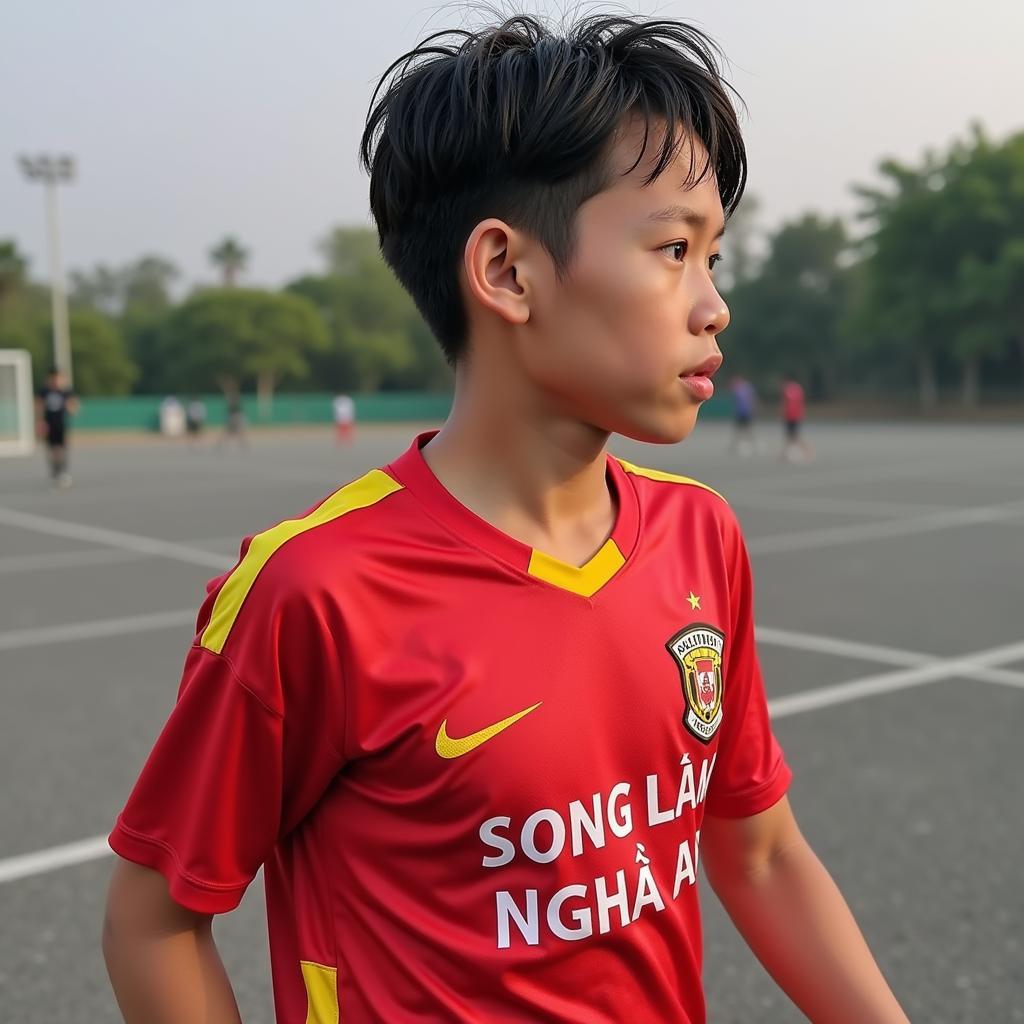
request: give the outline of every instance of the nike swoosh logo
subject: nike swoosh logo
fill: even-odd
[[[447,732],[447,718],[441,723],[436,736],[435,747],[437,754],[442,758],[453,759],[467,754],[508,728],[541,706],[542,702],[536,704],[467,736],[456,738],[450,737]]]

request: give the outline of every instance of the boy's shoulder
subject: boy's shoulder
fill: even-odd
[[[649,524],[661,516],[671,517],[672,521],[684,524],[691,531],[704,536],[710,529],[735,542],[743,537],[737,517],[724,496],[710,485],[691,477],[637,465],[624,459],[612,456],[632,483],[645,518]]]
[[[639,466],[619,457],[613,456],[626,473],[632,476],[665,484],[692,488],[709,493],[722,505],[727,508],[728,504],[724,496],[718,491],[706,484],[693,478],[656,469]]]
[[[305,562],[328,552],[341,556],[356,550],[351,540],[385,533],[394,528],[390,513],[393,505],[392,496],[402,491],[404,487],[392,476],[378,467],[350,481],[298,516],[284,520],[252,537],[244,557],[257,569],[273,559],[276,564],[294,560]]]
[[[201,645],[219,654],[240,615],[264,623],[294,609],[314,607],[344,584],[349,586],[360,560],[400,540],[402,520],[408,518],[408,511],[393,515],[394,496],[403,490],[402,485],[381,469],[375,469],[347,483],[298,516],[286,519],[244,540],[236,563],[229,571],[209,582],[207,607],[208,616],[200,631]]]

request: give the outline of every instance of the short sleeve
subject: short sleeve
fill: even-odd
[[[265,592],[250,595],[222,652],[202,647],[202,630],[217,594],[214,589],[200,615],[200,631],[187,656],[178,699],[108,840],[118,855],[163,873],[174,900],[200,913],[223,913],[236,907],[249,883],[280,841],[306,817],[344,764],[342,687],[324,644],[330,642],[320,617],[302,598],[282,598]]]
[[[731,635],[726,642],[721,736],[707,800],[707,812],[712,815],[732,818],[747,817],[768,809],[784,796],[793,777],[771,728],[763,679],[755,647],[752,576],[749,559],[738,524],[733,524],[731,543],[725,545],[730,554],[729,579]]]

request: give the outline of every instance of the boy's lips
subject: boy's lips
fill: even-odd
[[[721,367],[723,358],[719,353],[708,358],[696,367],[681,374],[679,378],[699,401],[705,401],[711,398],[714,393],[714,386],[711,380],[712,375]]]
[[[721,367],[723,360],[722,355],[718,354],[709,357],[696,367],[692,369],[684,371],[679,375],[682,377],[702,377],[711,378],[717,370]]]

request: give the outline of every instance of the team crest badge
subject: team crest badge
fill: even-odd
[[[692,734],[707,744],[716,733],[722,721],[722,699],[723,695],[722,662],[725,638],[723,634],[711,626],[700,624],[692,624],[673,636],[666,645],[681,671],[685,710],[683,721]]]

